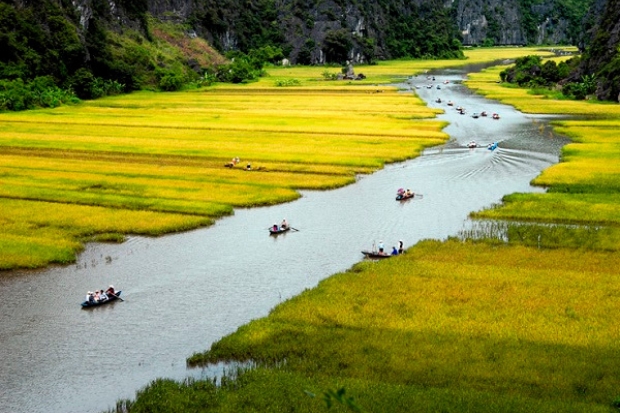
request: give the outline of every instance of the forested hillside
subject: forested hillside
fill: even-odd
[[[584,17],[592,0],[456,0],[449,2],[441,0],[321,0],[114,0],[0,0],[0,110],[18,110],[40,106],[55,106],[75,98],[92,98],[144,88],[175,90],[192,84],[199,85],[215,80],[237,82],[249,80],[259,75],[264,63],[286,60],[294,64],[342,64],[346,61],[369,63],[382,59],[409,58],[462,58],[461,45],[550,44],[588,44],[589,36],[583,36]],[[589,14],[590,27],[594,27],[598,16]],[[233,65],[224,56],[235,57]]]

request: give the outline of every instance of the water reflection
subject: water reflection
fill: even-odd
[[[265,316],[274,306],[363,259],[361,251],[382,239],[389,250],[402,238],[407,247],[424,238],[444,239],[461,231],[469,213],[492,205],[511,192],[541,191],[528,184],[540,171],[558,160],[559,148],[565,143],[550,132],[544,118],[524,115],[512,108],[475,96],[456,82],[463,74],[454,71],[436,75],[436,83],[449,80],[441,89],[420,87],[428,82],[420,76],[401,86],[405,89],[414,90],[432,106],[441,107],[447,112],[439,117],[452,123],[445,129],[452,137],[446,145],[427,150],[421,158],[389,166],[373,175],[359,177],[357,184],[327,192],[303,191],[303,197],[294,202],[266,208],[243,209],[205,229],[157,238],[131,237],[122,245],[89,244],[76,265],[33,272],[20,272],[0,279],[0,344],[3,366],[0,370],[0,405],[2,410],[19,413],[58,412],[98,412],[113,406],[119,398],[132,398],[137,390],[159,376],[180,379],[197,372],[186,370],[185,357],[208,348],[211,343],[253,319]],[[106,287],[111,283],[123,291],[124,302],[83,311],[79,304],[87,290]],[[444,103],[451,99],[471,111],[501,112],[501,121],[460,115],[452,108],[434,101],[439,95]],[[271,238],[266,228],[285,217],[297,230]],[[398,187],[410,188],[424,197],[400,203],[393,198]],[[492,152],[485,148],[469,149],[464,145],[472,139],[482,143],[499,141],[499,148]]]

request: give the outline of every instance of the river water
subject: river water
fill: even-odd
[[[298,201],[271,207],[236,210],[234,215],[220,220],[212,227],[156,238],[130,237],[121,245],[89,244],[75,265],[7,274],[0,276],[0,412],[25,413],[68,413],[101,412],[113,407],[118,399],[135,397],[135,392],[157,377],[178,379],[207,373],[186,368],[185,360],[190,354],[208,349],[212,343],[255,318],[265,317],[275,305],[316,285],[321,280],[363,259],[361,251],[382,240],[390,250],[402,238],[406,247],[426,238],[443,239],[456,234],[468,225],[468,213],[499,203],[503,195],[515,192],[541,191],[528,183],[545,168],[558,161],[560,148],[567,141],[552,134],[544,118],[523,114],[510,107],[474,95],[460,84],[464,72],[456,70],[436,74],[435,82],[419,75],[402,84],[405,93],[416,92],[432,106],[445,108],[446,113],[438,117],[451,123],[445,130],[452,137],[445,145],[427,150],[420,157],[407,162],[389,165],[375,174],[361,176],[356,184],[332,191],[305,191]],[[87,291],[112,285],[123,291],[124,301],[84,311],[78,306]],[[285,217],[296,230],[276,237],[268,236],[267,227]],[[410,188],[424,197],[396,203],[395,192],[398,187]],[[499,141],[497,150],[467,149],[464,144],[473,139],[483,144]],[[499,112],[501,119],[471,118],[472,111]],[[468,109],[468,115],[459,114],[445,103],[449,100]],[[434,103],[439,96],[444,103]]]

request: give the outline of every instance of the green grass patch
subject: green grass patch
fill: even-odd
[[[453,411],[608,411],[617,393],[620,333],[615,321],[620,293],[620,281],[616,269],[620,262],[617,254],[597,252],[581,255],[570,249],[538,250],[533,248],[453,241],[429,241],[419,243],[402,256],[379,263],[359,263],[351,270],[322,281],[319,286],[276,307],[268,317],[253,321],[215,343],[208,352],[193,355],[188,361],[192,364],[226,361],[253,361],[265,366],[274,366],[272,372],[253,372],[241,379],[242,389],[231,390],[232,397],[250,398],[255,392],[244,387],[257,385],[261,374],[270,374],[269,385],[263,389],[275,405],[281,404],[283,410],[321,411],[319,406],[310,407],[302,396],[303,389],[320,394],[322,389],[336,389],[344,386],[367,411],[410,411],[414,400],[417,412],[437,411],[438,406]],[[292,398],[283,394],[277,383],[285,377],[293,377],[294,386],[287,391],[300,396]]]

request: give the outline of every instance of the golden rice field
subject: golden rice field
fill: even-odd
[[[496,67],[477,74],[471,74],[467,85],[487,97],[513,105],[524,112],[546,114],[568,115],[576,119],[552,121],[555,131],[570,138],[572,142],[562,149],[561,162],[545,170],[531,183],[549,188],[547,194],[516,194],[505,197],[503,204],[492,209],[475,213],[475,217],[507,220],[586,225],[595,228],[599,233],[595,246],[611,250],[620,250],[620,216],[618,207],[620,200],[620,142],[617,132],[620,127],[620,106],[616,103],[604,103],[593,101],[558,100],[542,95],[533,95],[525,89],[510,88],[496,82],[503,67]],[[599,231],[599,226],[605,226],[604,231]]]
[[[354,67],[355,74],[364,74],[367,78],[363,80],[331,81],[325,81],[322,75],[325,72],[336,74],[341,71],[340,67],[319,68],[310,66],[306,67],[273,67],[268,70],[267,76],[261,78],[258,82],[237,87],[244,90],[248,88],[261,88],[273,86],[278,79],[298,79],[301,86],[323,89],[328,88],[338,88],[351,85],[362,85],[372,92],[374,86],[393,81],[431,70],[436,70],[467,65],[484,63],[516,58],[528,55],[553,56],[552,52],[547,49],[532,47],[498,47],[496,48],[471,48],[464,51],[465,59],[459,60],[404,60],[380,61],[375,65],[359,65]],[[571,47],[565,47],[564,50],[573,51],[578,49]],[[285,89],[296,89],[293,87],[280,87],[279,90]]]
[[[300,189],[329,189],[352,183],[356,174],[373,172],[385,164],[414,157],[424,148],[440,144],[447,139],[441,122],[427,120],[438,112],[425,106],[414,96],[401,94],[394,88],[379,84],[434,68],[481,62],[531,53],[549,55],[548,51],[520,48],[468,50],[466,60],[384,62],[359,68],[369,77],[360,83],[327,81],[322,73],[340,68],[309,67],[273,68],[258,82],[247,85],[218,85],[205,89],[175,93],[142,92],[53,109],[0,114],[0,210],[3,224],[0,234],[0,269],[29,268],[73,261],[82,242],[93,239],[119,240],[129,233],[154,235],[208,225],[220,216],[233,213],[233,208],[275,204],[298,198]],[[300,87],[275,87],[274,78],[299,78]],[[235,156],[242,162],[232,169],[223,166]],[[18,213],[19,208],[36,211],[36,215]],[[88,222],[80,219],[82,215],[91,216]],[[243,170],[249,162],[252,171]]]
[[[339,187],[354,182],[356,174],[373,172],[387,163],[414,157],[424,148],[442,143],[448,138],[442,131],[443,123],[430,120],[436,112],[424,106],[418,98],[397,93],[394,88],[349,87],[339,89],[280,91],[251,89],[241,91],[223,87],[178,93],[143,92],[54,109],[0,114],[0,144],[2,151],[0,166],[0,206],[2,225],[0,237],[0,268],[35,267],[54,262],[71,262],[82,241],[92,239],[122,239],[122,233],[157,234],[209,225],[214,219],[233,212],[233,208],[272,204],[297,199],[299,189],[322,189]],[[242,162],[232,169],[223,166],[235,156]],[[250,162],[251,170],[243,168]]]
[[[295,391],[307,390],[320,395],[324,390],[345,387],[363,411],[418,412],[535,412],[612,412],[611,404],[620,394],[620,357],[620,327],[616,320],[620,305],[620,256],[615,253],[594,252],[583,255],[568,249],[544,250],[514,246],[494,246],[453,241],[422,241],[404,255],[377,263],[365,262],[323,281],[315,288],[276,307],[268,317],[253,321],[214,344],[209,351],[191,356],[190,363],[252,360],[264,366],[272,366],[267,380],[255,371],[238,384],[242,389],[226,392],[228,408],[222,405],[218,411],[240,409],[244,400],[266,397],[296,411],[320,411],[310,398],[294,397]],[[253,380],[266,380],[271,385],[262,389],[268,396],[260,396]],[[292,387],[281,385],[292,376]]]

